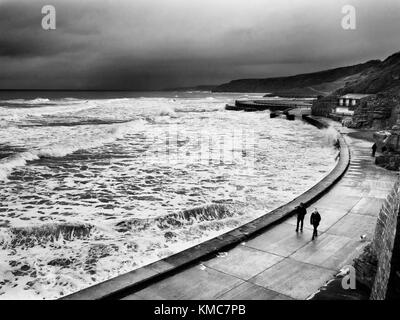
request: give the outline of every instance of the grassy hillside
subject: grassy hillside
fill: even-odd
[[[348,82],[341,88],[337,90],[330,95],[318,100],[313,106],[313,110],[314,114],[325,115],[329,114],[336,97],[349,93],[354,93],[375,94],[375,96],[370,98],[357,108],[353,117],[353,127],[363,128],[387,129],[400,124],[400,52],[392,55],[372,68],[366,70],[357,77]]]
[[[313,106],[313,114],[328,116],[336,104],[338,96],[350,93],[376,94],[361,105],[355,112],[353,119],[354,127],[376,128],[390,128],[395,124],[400,125],[400,52],[392,55],[383,61],[375,60],[352,66],[333,69],[318,72],[285,77],[258,79],[247,79],[235,80],[217,87],[212,91],[219,92],[264,92],[272,95],[287,96],[319,96],[318,101]]]
[[[312,95],[310,96],[327,95],[360,77],[366,73],[371,72],[382,63],[378,60],[375,60],[352,66],[338,68],[317,72],[286,77],[282,77],[261,79],[247,79],[235,80],[225,84],[216,87],[213,91],[218,92],[260,92],[271,93],[277,95]]]
[[[385,60],[366,72],[365,76],[348,84],[336,92],[339,94],[346,93],[371,93],[375,94],[380,93],[385,93],[393,95],[400,95],[400,52],[398,52],[389,57]]]

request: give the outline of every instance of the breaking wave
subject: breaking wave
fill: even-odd
[[[330,146],[334,145],[336,141],[339,137],[339,133],[332,127],[330,126],[324,129],[323,130],[324,135],[326,140],[325,143]]]
[[[79,150],[84,150],[99,147],[105,144],[110,143],[124,136],[130,128],[130,126],[120,126],[116,127],[113,127],[106,130],[102,133],[83,136],[78,140],[74,139],[59,142],[52,145],[39,147],[40,148],[14,154],[0,160],[0,181],[7,179],[8,175],[11,174],[14,168],[24,166],[30,161],[38,160],[41,158],[49,158],[64,157]],[[141,120],[139,121],[130,122],[131,124],[135,123],[138,127],[145,122]]]
[[[220,111],[224,108],[221,107],[217,108],[203,108],[195,107],[189,108],[191,107],[177,108],[179,107],[175,108],[175,112],[180,113],[196,113],[215,112]]]
[[[175,213],[160,217],[150,218],[135,218],[120,222],[115,225],[118,232],[135,231],[142,231],[155,226],[161,230],[181,228],[181,227],[201,223],[207,221],[218,221],[226,218],[230,218],[234,216],[243,215],[243,211],[236,206],[224,204],[214,204],[210,205],[184,210],[178,213]]]
[[[74,119],[69,119],[69,121],[61,120],[56,120],[55,122],[52,118],[52,121],[38,121],[38,123],[33,123],[21,125],[19,127],[46,127],[64,126],[71,127],[75,126],[92,125],[116,124],[127,123],[132,121],[135,119],[119,120],[114,120],[92,119],[88,119],[84,120],[80,119],[76,119],[74,122]]]
[[[37,98],[33,99],[22,99],[4,100],[0,102],[5,103],[7,103],[25,105],[31,105],[46,104],[50,102],[50,100],[46,98]]]
[[[55,224],[47,224],[39,226],[11,228],[7,234],[3,234],[0,238],[0,245],[3,249],[19,247],[33,247],[37,245],[43,245],[51,242],[55,242],[63,240],[71,241],[75,239],[81,239],[88,238],[93,228],[93,226],[86,224],[77,224],[71,223],[59,224],[53,223]]]
[[[176,116],[176,110],[173,109],[175,108],[165,106],[165,107],[160,108],[159,112],[158,110],[158,115],[161,116],[172,116],[172,117]]]

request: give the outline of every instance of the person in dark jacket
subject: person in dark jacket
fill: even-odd
[[[371,150],[372,148],[372,157],[375,157],[376,152],[377,148],[377,146],[375,142],[374,145],[373,143]]]
[[[318,235],[317,229],[321,220],[321,217],[316,207],[315,210],[311,215],[310,218],[310,223],[313,227],[314,228],[313,233],[312,240],[314,240]]]
[[[301,233],[303,230],[304,218],[307,213],[304,203],[300,203],[300,205],[296,207],[297,219],[297,223],[296,232],[300,231],[299,230],[299,225]]]
[[[338,139],[337,138],[334,144],[334,147],[339,150],[340,150],[341,146],[340,145],[340,140]]]

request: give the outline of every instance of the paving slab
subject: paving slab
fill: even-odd
[[[272,300],[283,300],[281,301],[295,300],[294,298],[281,294],[279,294],[279,295],[273,298]]]
[[[335,235],[343,236],[354,239],[360,239],[360,235],[366,235],[370,239],[372,238],[375,228],[377,218],[372,216],[355,214],[349,214],[344,217],[337,223],[328,230],[327,233]]]
[[[146,267],[138,269],[122,275],[113,279],[108,280],[95,285],[91,287],[80,291],[71,296],[64,297],[65,300],[74,299],[74,300],[87,299],[93,300],[102,299],[114,293],[125,289],[132,284],[134,284],[156,275],[157,275],[157,272],[146,266]]]
[[[351,187],[339,184],[334,188],[327,194],[320,200],[322,200],[330,202],[331,201],[335,201],[342,198],[343,197],[354,197],[358,198],[362,195],[363,191],[363,190],[362,186],[356,187]]]
[[[225,273],[236,276],[241,279],[247,280],[251,278],[269,267],[277,263],[283,259],[283,257],[262,251],[242,245],[241,245],[229,251],[226,256],[218,257],[203,263],[204,265]],[[246,256],[246,260],[242,258]]]
[[[376,190],[372,190],[366,195],[369,197],[379,198],[383,200],[385,200],[386,199],[389,192],[388,190],[384,189],[374,189]]]
[[[246,282],[221,295],[217,300],[272,300],[279,299],[285,300],[279,293],[271,290],[266,289],[262,287],[248,282]]]
[[[294,260],[290,258],[287,258],[276,265],[270,268],[248,281],[268,289],[275,291],[296,299],[305,299],[309,296],[311,292],[315,292],[327,281],[334,275],[334,271]]]
[[[330,269],[339,269],[347,263],[352,256],[351,252],[361,245],[360,240],[356,240],[341,236],[326,234],[321,234],[315,241],[311,242],[299,250],[291,256],[292,259]]]
[[[146,299],[162,300],[167,299],[173,300],[192,299],[215,299],[231,289],[244,282],[244,281],[235,277],[218,271],[211,268],[205,268],[205,271],[198,265],[197,265],[179,273],[162,280],[148,287],[134,293],[134,294]]]
[[[350,213],[354,213],[354,214],[376,216],[379,214],[381,208],[385,201],[385,199],[372,197],[364,197],[351,209]]]
[[[330,196],[328,197],[324,197],[313,204],[311,208],[316,208],[320,211],[323,211],[325,209],[334,209],[344,211],[342,210],[348,211],[350,210],[361,200],[362,196],[347,196],[345,192],[339,192],[335,194],[335,197]]]
[[[145,298],[141,297],[140,296],[135,294],[131,294],[131,295],[126,296],[121,299],[122,300],[146,300]]]
[[[246,246],[267,252],[280,256],[287,257],[300,248],[309,242],[312,236],[312,230],[305,228],[302,233],[300,232],[296,233],[293,225],[287,223],[283,223],[278,225],[266,232],[246,242]]]

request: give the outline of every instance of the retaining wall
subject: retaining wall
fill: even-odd
[[[378,259],[377,270],[371,294],[370,299],[375,300],[396,299],[400,299],[399,288],[400,270],[399,265],[400,261],[400,235],[399,215],[400,205],[400,182],[397,182],[384,204],[379,214],[372,244],[372,249],[375,253]]]

